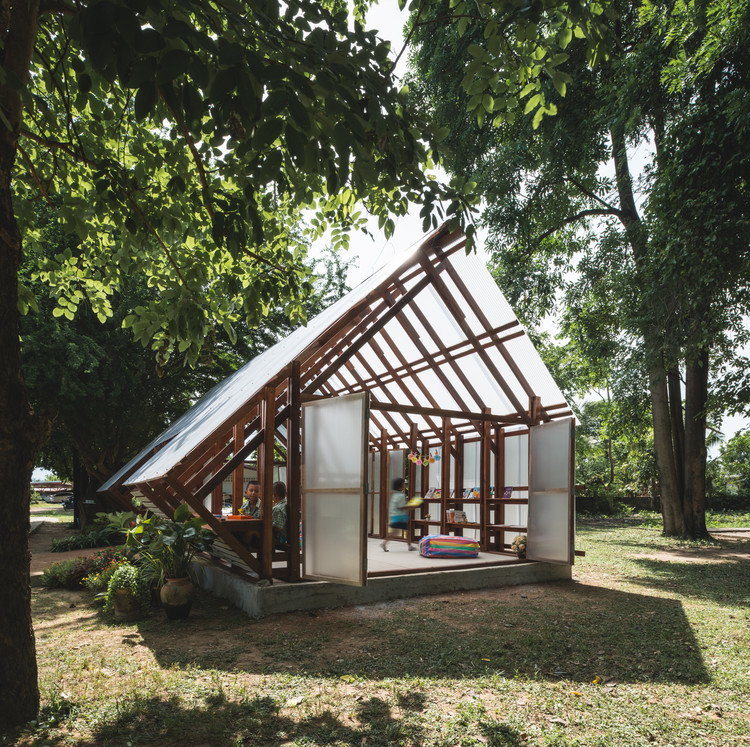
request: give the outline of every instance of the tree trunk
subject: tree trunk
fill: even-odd
[[[0,490],[0,525],[4,534],[0,543],[0,566],[3,570],[3,582],[0,586],[0,733],[24,723],[37,715],[39,704],[35,647],[30,605],[30,558],[28,550],[30,482],[35,459],[41,445],[49,434],[50,423],[31,414],[22,374],[17,305],[18,273],[21,251],[21,238],[14,215],[12,195],[12,177],[22,116],[22,106],[15,89],[6,82],[0,88],[0,103],[5,121],[0,127],[0,351]],[[3,0],[0,4],[0,63],[9,81],[14,76],[23,85],[28,79],[31,55],[37,27],[39,0],[27,0],[13,3]]]
[[[665,536],[683,536],[685,531],[682,498],[678,488],[677,472],[674,457],[670,411],[667,392],[666,372],[663,366],[653,365],[649,375],[654,433],[654,444],[657,467],[659,473],[661,494],[661,509],[663,518]]]
[[[684,460],[685,444],[685,430],[683,418],[682,395],[682,390],[680,376],[677,366],[672,366],[667,372],[669,406],[672,434],[672,439],[677,479],[677,488],[680,496],[684,495],[685,484],[684,480],[685,470]]]
[[[709,360],[708,349],[702,348],[694,358],[687,360],[686,365],[685,434],[684,477],[685,491],[683,504],[687,536],[693,539],[706,538],[710,536],[706,527],[705,517],[706,469],[706,446],[705,442],[706,424],[706,406],[708,395],[708,372]]]
[[[30,558],[28,546],[30,505],[30,482],[36,456],[50,429],[49,421],[36,417],[31,413],[21,370],[17,301],[18,266],[21,249],[20,235],[13,215],[8,171],[0,170],[0,348],[3,352],[0,362],[0,485],[2,489],[0,504],[0,525],[4,534],[0,543],[0,566],[3,570],[3,582],[0,586],[0,732],[35,718],[39,703],[34,635],[32,626],[30,604]],[[0,138],[0,161],[4,166],[6,152]]]

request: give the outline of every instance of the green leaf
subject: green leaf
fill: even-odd
[[[137,120],[141,121],[150,115],[155,105],[157,96],[156,88],[153,83],[145,83],[137,92],[134,103],[134,111]]]
[[[192,56],[188,51],[180,49],[171,49],[161,59],[158,66],[157,79],[158,83],[163,84],[172,81],[180,75],[184,75],[189,66]]]

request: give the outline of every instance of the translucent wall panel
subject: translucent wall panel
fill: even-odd
[[[504,486],[520,487],[528,485],[529,478],[528,467],[528,433],[517,436],[509,436],[504,439],[505,451],[505,485],[499,487],[497,494],[501,496]],[[510,525],[521,526],[527,526],[528,509],[526,505],[508,505],[505,509],[505,522]],[[519,532],[513,531],[504,533],[503,541],[509,544]],[[525,497],[529,494],[525,490],[513,492],[514,497]]]
[[[530,504],[527,547],[527,556],[531,559],[565,563],[570,563],[571,543],[568,529],[569,515],[568,491],[555,491],[553,492],[532,492],[530,496]]]
[[[463,488],[467,489],[480,486],[480,470],[481,442],[477,441],[463,444]]]
[[[380,471],[380,452],[374,452],[370,463],[371,467],[368,478],[370,489],[370,498],[368,518],[368,531],[372,534],[380,534],[380,483],[379,479]]]
[[[530,428],[530,461],[527,558],[562,563],[572,563],[573,539],[571,530],[573,505],[572,492],[573,475],[572,470],[573,424],[571,419],[543,424]]]
[[[302,421],[303,568],[305,577],[361,585],[366,582],[366,540],[364,483],[366,478],[366,395],[360,394],[303,404]]]
[[[308,577],[338,581],[344,583],[361,583],[363,569],[361,526],[360,493],[305,493],[303,517],[304,535],[303,552],[304,575]]]
[[[515,487],[528,485],[528,434],[518,436],[506,437],[504,442],[505,446],[505,485]],[[500,490],[506,486],[499,486]]]
[[[306,489],[312,489],[350,487],[360,489],[364,456],[363,439],[365,430],[364,409],[360,406],[352,406],[352,401],[361,399],[363,395],[355,395],[351,397],[342,397],[306,404],[303,408],[304,430],[303,453]]]

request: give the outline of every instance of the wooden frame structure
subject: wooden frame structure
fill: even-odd
[[[384,535],[392,464],[401,462],[410,495],[427,492],[439,469],[440,498],[431,492],[412,523],[408,538],[414,541],[432,531],[461,533],[474,532],[486,552],[509,552],[509,533],[524,532],[525,525],[507,519],[511,508],[527,504],[527,484],[509,484],[504,471],[507,442],[526,437],[532,426],[573,415],[505,299],[477,257],[465,255],[465,237],[442,226],[406,257],[381,270],[301,328],[218,385],[101,488],[128,508],[134,495],[151,511],[170,516],[183,501],[218,534],[214,561],[251,579],[300,579],[300,534],[291,530],[285,547],[273,547],[271,521],[251,520],[228,521],[221,516],[223,481],[232,478],[234,514],[242,498],[245,459],[256,452],[264,516],[271,516],[274,454],[280,450],[286,455],[289,527],[297,527],[301,513],[300,415],[303,402],[365,391],[369,393],[370,505],[373,512],[370,535]],[[478,495],[464,495],[464,452],[469,448],[479,452]],[[406,455],[439,452],[442,461],[416,465]],[[448,511],[472,509],[474,521],[456,522]]]

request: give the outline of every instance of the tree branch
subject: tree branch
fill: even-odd
[[[419,23],[419,19],[425,7],[427,0],[423,0],[417,13],[417,19],[410,30],[408,35],[403,44],[402,47],[392,65],[391,71],[395,71],[396,66],[408,45],[413,34]]]
[[[34,180],[38,186],[39,190],[49,205],[53,205],[54,204],[47,191],[44,187],[31,159],[27,153],[19,143],[18,149],[26,162]]]
[[[560,224],[537,237],[536,241],[539,242],[553,234],[567,225],[585,217],[594,216],[613,216],[622,220],[622,215],[621,211],[614,209],[588,209],[580,212],[563,220]]]
[[[199,178],[201,182],[203,193],[204,204],[209,215],[213,220],[214,214],[211,197],[202,160],[186,126],[181,122],[176,113],[169,104],[164,95],[162,87],[160,85],[158,89],[160,97],[182,132],[183,137],[188,145],[198,170]]]
[[[608,210],[619,212],[617,208],[611,205],[593,192],[589,190],[576,180],[568,177],[563,177],[563,181],[568,182],[577,188],[582,193],[604,206]]]
[[[165,253],[170,263],[174,269],[183,287],[195,298],[195,295],[186,280],[182,274],[180,269],[168,248],[149,221],[141,209],[131,196],[125,189],[121,187],[121,191],[127,201],[142,220],[147,229],[157,241]]]

